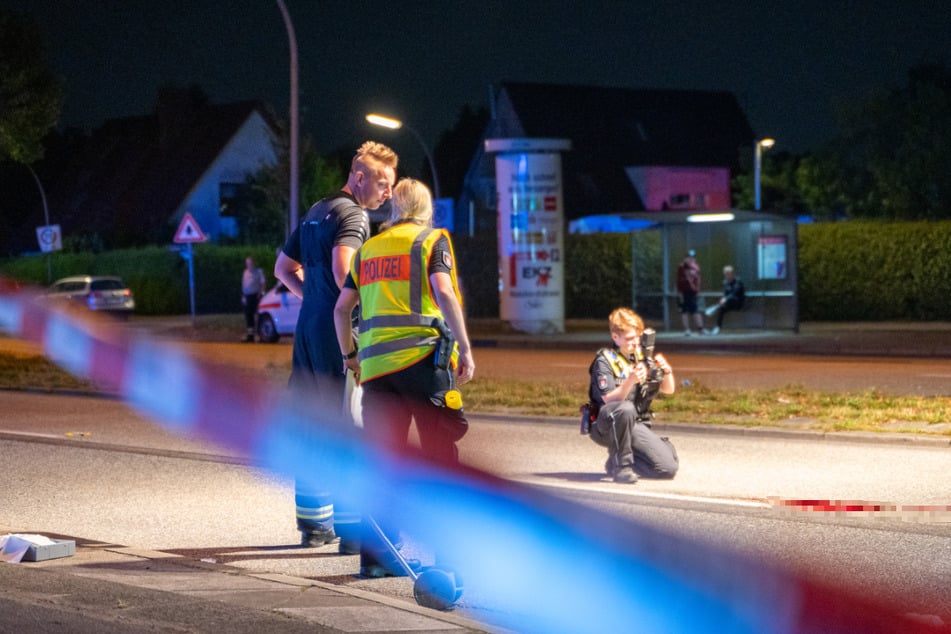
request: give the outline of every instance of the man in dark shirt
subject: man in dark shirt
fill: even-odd
[[[708,334],[703,325],[702,317],[699,311],[698,300],[701,284],[701,278],[700,267],[696,259],[696,252],[691,248],[684,259],[678,267],[676,282],[679,299],[679,304],[685,335],[689,336],[691,332],[691,318],[699,334]]]
[[[745,290],[743,282],[736,276],[732,265],[726,265],[723,269],[723,295],[717,304],[712,309],[716,314],[716,325],[712,332],[715,335],[719,333],[722,326],[725,313],[732,311],[737,311],[743,308],[745,301]]]
[[[328,412],[341,412],[345,388],[345,376],[334,327],[333,310],[348,272],[353,255],[370,235],[369,220],[365,210],[376,210],[391,197],[399,157],[391,148],[369,140],[359,148],[353,160],[346,185],[336,194],[320,200],[312,207],[284,245],[276,260],[274,273],[302,302],[295,333],[290,388],[311,398],[316,397]],[[317,546],[335,541],[338,535],[342,538],[341,552],[355,548],[346,542],[357,540],[359,516],[335,510],[330,492],[316,491],[298,481],[295,488],[298,527],[302,534],[302,545]]]

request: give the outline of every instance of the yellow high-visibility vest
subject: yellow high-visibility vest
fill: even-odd
[[[611,348],[602,348],[598,354],[604,357],[611,367],[616,380],[616,385],[620,385],[632,372],[635,364],[643,361],[643,355],[640,349],[636,349],[634,362],[629,360],[615,349]]]
[[[443,320],[443,315],[435,301],[427,273],[428,265],[434,245],[441,236],[448,236],[444,229],[434,229],[410,223],[403,223],[394,226],[365,242],[352,262],[351,274],[360,292],[359,356],[362,380],[368,380],[406,368],[432,353],[440,335],[432,324],[434,319]],[[453,287],[460,302],[452,245],[449,239],[449,250],[453,260],[451,272]],[[456,366],[458,353],[454,345],[451,365]]]

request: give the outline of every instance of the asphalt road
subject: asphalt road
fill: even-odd
[[[658,348],[670,361],[679,382],[685,379],[712,387],[738,389],[783,387],[789,385],[800,385],[811,390],[832,392],[843,391],[862,391],[875,388],[894,394],[933,396],[951,396],[951,364],[947,359],[854,357],[781,354],[760,355],[749,352],[722,352],[713,354],[678,352],[667,352]],[[594,351],[564,350],[530,350],[485,348],[476,350],[477,376],[490,376],[495,379],[511,379],[543,382],[576,380],[586,385],[588,368]]]

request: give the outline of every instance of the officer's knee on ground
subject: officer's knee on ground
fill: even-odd
[[[671,464],[658,464],[654,469],[654,474],[652,477],[659,479],[672,479],[676,476],[679,466],[675,463]]]

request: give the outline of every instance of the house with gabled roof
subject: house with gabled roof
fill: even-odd
[[[63,235],[99,235],[106,246],[123,246],[171,243],[177,226],[187,212],[194,218],[203,233],[213,241],[238,235],[234,206],[244,200],[247,176],[278,161],[279,142],[269,109],[261,102],[247,101],[218,105],[207,104],[201,95],[180,91],[161,96],[155,112],[149,115],[112,119],[93,132],[81,155],[73,160],[51,189],[51,207],[56,209]]]
[[[730,209],[730,179],[738,167],[740,148],[753,146],[754,134],[734,95],[725,91],[661,90],[511,82],[501,82],[491,88],[490,119],[483,138],[557,138],[570,140],[572,148],[561,155],[565,221],[596,215],[669,210],[684,211]],[[495,231],[496,201],[494,156],[481,144],[472,159],[457,206],[457,227],[467,227],[473,218],[475,231]]]

